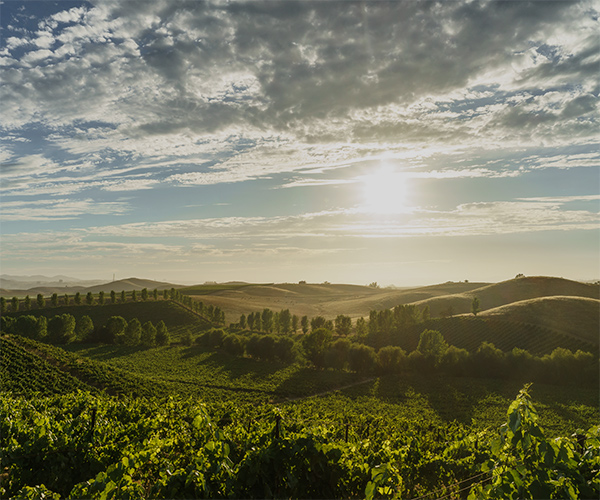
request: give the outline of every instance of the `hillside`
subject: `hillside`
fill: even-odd
[[[300,316],[306,315],[312,317],[320,315],[330,319],[342,314],[355,318],[368,315],[370,310],[390,308],[400,304],[404,304],[436,296],[467,292],[482,287],[485,283],[447,283],[423,287],[402,289],[373,288],[366,286],[338,284],[292,284],[217,286],[209,289],[205,286],[183,288],[182,292],[208,304],[221,307],[229,318],[236,318],[243,314],[268,308],[274,310],[289,309],[291,313]]]
[[[438,296],[415,302],[420,309],[428,305],[432,316],[440,316],[451,306],[454,314],[470,313],[473,298],[478,297],[482,311],[506,305],[515,302],[543,297],[558,296],[568,296],[600,299],[600,289],[598,285],[582,283],[561,278],[549,277],[522,277],[461,292]]]
[[[379,334],[371,340],[371,344],[378,348],[387,345],[396,345],[409,352],[417,348],[421,332],[426,329],[440,331],[448,344],[472,352],[477,350],[483,342],[491,343],[504,352],[510,351],[515,347],[529,351],[533,355],[541,356],[551,354],[553,350],[559,347],[568,349],[574,352],[580,350],[597,354],[599,349],[598,340],[593,341],[535,324],[509,320],[492,316],[486,317],[465,315],[448,318],[436,318],[420,324],[400,333]]]
[[[144,301],[99,305],[75,305],[52,307],[22,311],[8,315],[17,317],[21,315],[45,316],[50,317],[61,314],[68,313],[78,319],[86,315],[90,317],[95,325],[102,325],[112,316],[121,316],[128,321],[134,318],[146,321],[151,321],[155,324],[162,319],[169,329],[180,326],[188,326],[195,323],[205,323],[199,316],[177,303],[170,301],[159,300],[157,301]]]
[[[139,291],[145,288],[151,291],[155,289],[161,290],[175,288],[180,288],[183,286],[175,284],[131,277],[126,279],[119,280],[85,288],[85,292],[97,293],[101,291],[108,292],[112,290],[119,292],[124,290],[126,291],[130,291],[134,290]]]
[[[519,301],[485,311],[479,315],[485,318],[504,319],[526,323],[539,325],[543,327],[562,332],[592,343],[598,346],[600,338],[600,300],[591,298],[559,296],[552,296]]]

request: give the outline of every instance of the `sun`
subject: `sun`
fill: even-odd
[[[363,200],[362,207],[368,212],[380,214],[388,214],[401,213],[407,211],[407,179],[405,174],[396,172],[390,168],[383,167],[378,171],[363,177]]]

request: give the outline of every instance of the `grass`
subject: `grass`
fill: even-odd
[[[244,288],[259,286],[263,286],[265,285],[242,283],[228,283],[224,284],[211,284],[197,285],[181,288],[177,290],[185,295],[206,295],[215,293],[223,291],[238,290]]]

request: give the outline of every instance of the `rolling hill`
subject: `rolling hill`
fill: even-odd
[[[416,288],[396,289],[383,289],[357,285],[337,284],[283,284],[261,285],[215,286],[208,292],[205,286],[182,288],[182,293],[189,295],[200,301],[217,306],[224,310],[228,319],[233,320],[244,314],[268,308],[274,310],[289,309],[291,313],[300,316],[306,315],[312,317],[320,315],[333,320],[339,313],[355,318],[368,315],[371,309],[384,309],[436,296],[467,292],[488,284],[459,282],[442,284]]]
[[[523,277],[488,285],[459,293],[446,294],[414,302],[420,309],[428,305],[432,316],[440,316],[451,306],[454,314],[470,313],[473,298],[478,297],[482,311],[525,300],[554,296],[567,296],[600,299],[600,289],[598,285],[582,283],[561,278],[549,277]]]
[[[598,346],[600,338],[600,300],[590,298],[562,296],[553,296],[525,300],[516,302],[482,312],[479,316],[485,318],[503,319],[537,325],[557,331],[562,332]]]

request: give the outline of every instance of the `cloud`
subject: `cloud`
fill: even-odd
[[[93,215],[124,214],[128,209],[128,204],[120,202],[98,202],[91,199],[80,200],[62,199],[54,199],[54,200],[22,201],[3,201],[2,205],[1,220],[6,221],[63,220],[78,218],[83,215]]]

